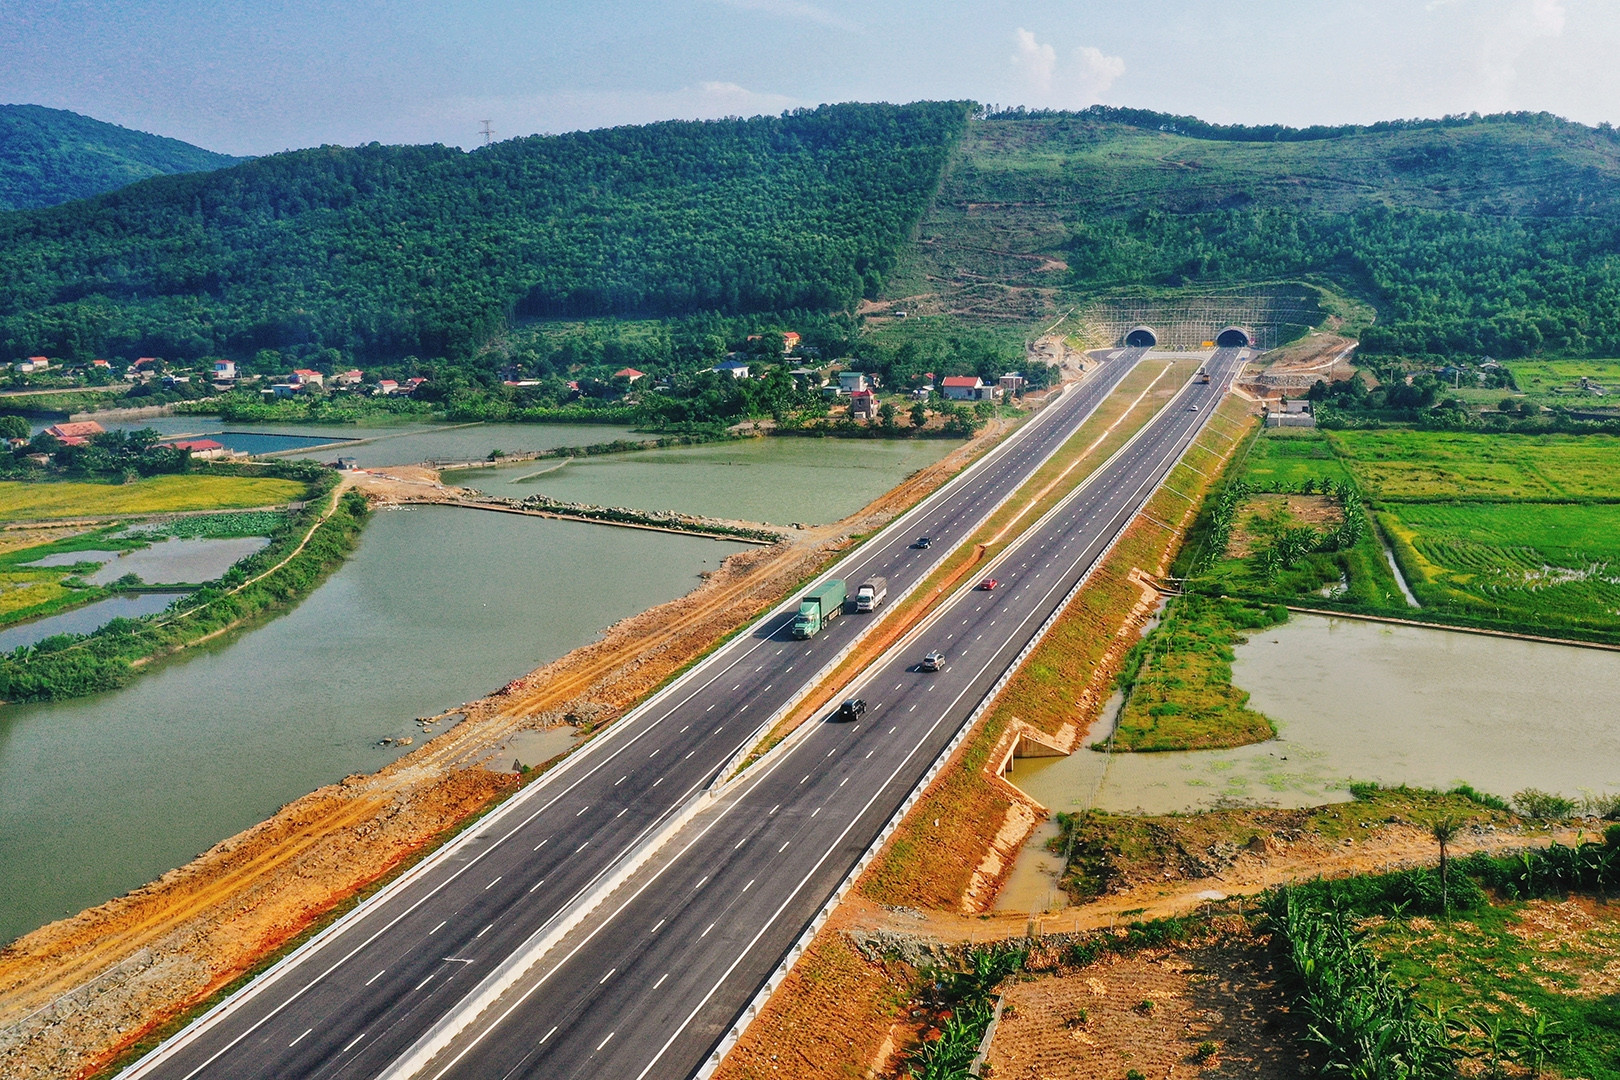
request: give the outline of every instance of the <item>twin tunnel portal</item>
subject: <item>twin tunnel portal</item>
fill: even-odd
[[[1214,337],[1214,346],[1221,348],[1243,348],[1252,347],[1254,343],[1253,336],[1247,329],[1237,326],[1229,326],[1220,330]],[[1159,333],[1150,327],[1138,325],[1124,335],[1124,346],[1132,348],[1151,348],[1159,345]]]

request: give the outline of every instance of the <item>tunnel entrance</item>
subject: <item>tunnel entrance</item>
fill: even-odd
[[[1218,334],[1215,342],[1218,347],[1225,348],[1245,348],[1252,346],[1252,338],[1248,331],[1238,327],[1227,327]]]
[[[1149,327],[1143,326],[1137,326],[1125,334],[1125,346],[1135,348],[1149,348],[1157,345],[1157,333]]]

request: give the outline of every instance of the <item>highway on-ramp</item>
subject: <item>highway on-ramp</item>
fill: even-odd
[[[1240,350],[1219,350],[1208,365],[1213,381],[1189,384],[1111,463],[1000,557],[993,571],[1001,584],[995,591],[964,590],[864,674],[852,690],[868,702],[869,711],[856,722],[817,721],[785,752],[765,759],[678,834],[661,856],[618,889],[591,917],[451,1039],[412,1059],[410,1072],[438,1080],[532,1077],[684,1080],[715,1062],[726,1033],[806,928],[1006,674],[1117,539],[1201,430],[1240,364]],[[918,670],[917,660],[929,649],[944,650],[948,662],[937,674]],[[628,792],[618,805],[633,806],[637,796]]]
[[[297,1078],[378,1076],[454,1011],[500,964],[568,920],[683,813],[689,813],[720,769],[751,741],[759,725],[794,699],[873,621],[873,616],[844,615],[807,642],[791,639],[792,605],[785,604],[643,705],[457,841],[336,924],[262,977],[137,1063],[126,1076],[187,1080],[194,1077]],[[966,471],[830,571],[854,584],[871,575],[887,577],[891,600],[923,579],[1067,440],[1141,358],[1145,350],[1121,350]],[[923,534],[935,540],[928,550],[911,546]]]

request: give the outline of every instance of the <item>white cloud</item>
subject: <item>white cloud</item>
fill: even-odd
[[[1103,94],[1124,74],[1126,66],[1123,58],[1106,54],[1094,46],[1081,46],[1074,49],[1061,62],[1055,47],[1047,43],[1041,43],[1032,32],[1020,27],[1015,34],[1017,50],[1010,60],[1021,78],[1032,105],[1062,108],[1081,108],[1098,102]]]
[[[775,114],[803,103],[786,95],[751,90],[734,82],[707,81],[669,91],[616,90],[612,91],[563,91],[522,96],[458,97],[440,100],[424,109],[420,120],[445,142],[474,147],[478,142],[478,125],[484,117],[490,118],[498,140],[535,133],[554,133],[673,119],[713,119],[727,116]]]
[[[808,21],[840,30],[855,31],[861,29],[858,25],[836,14],[818,6],[798,0],[716,0],[724,5],[741,11],[758,12],[786,18]]]
[[[1454,22],[1448,29],[1451,34],[1474,38],[1474,79],[1480,110],[1485,111],[1513,108],[1519,98],[1520,64],[1526,53],[1543,40],[1562,38],[1567,22],[1565,0],[1432,0],[1426,7],[1431,12],[1446,12]]]

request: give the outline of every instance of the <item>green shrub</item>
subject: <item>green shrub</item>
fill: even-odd
[[[1578,806],[1574,800],[1552,793],[1533,788],[1528,788],[1514,794],[1511,805],[1521,814],[1526,817],[1539,820],[1561,820],[1575,815]]]

